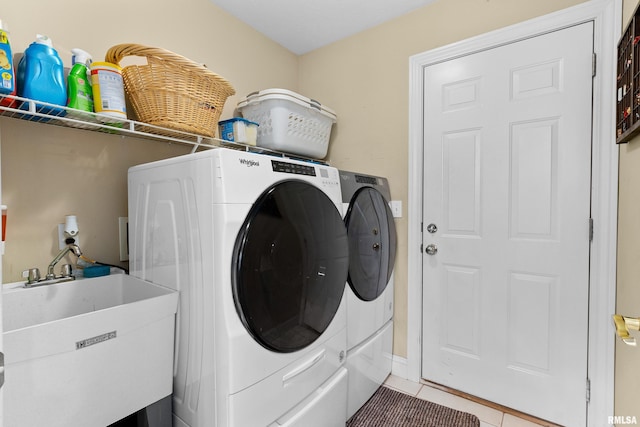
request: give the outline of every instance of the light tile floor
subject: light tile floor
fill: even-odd
[[[427,385],[416,383],[391,375],[385,382],[386,386],[401,392],[451,408],[476,415],[480,421],[480,427],[539,427],[546,424],[537,424],[498,410],[461,397],[446,392]]]

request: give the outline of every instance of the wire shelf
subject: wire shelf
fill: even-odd
[[[121,119],[96,113],[84,111],[20,97],[9,95],[0,95],[0,117],[5,117],[62,127],[81,129],[103,133],[147,139],[163,142],[183,144],[192,146],[192,153],[199,149],[226,148],[312,162],[320,164],[327,164],[322,161],[293,155],[263,148],[174,130],[128,119]]]

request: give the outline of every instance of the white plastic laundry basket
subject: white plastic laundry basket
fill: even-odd
[[[257,146],[316,159],[323,159],[327,153],[332,125],[336,122],[336,115],[334,111],[316,101],[291,91],[283,89],[269,89],[252,93],[238,103],[237,108],[246,119],[259,124],[257,138]]]

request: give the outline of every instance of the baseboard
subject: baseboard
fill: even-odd
[[[408,379],[407,359],[393,354],[392,359],[392,373],[393,375],[404,379]]]

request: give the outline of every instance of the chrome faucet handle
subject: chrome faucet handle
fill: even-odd
[[[70,277],[72,274],[72,268],[71,264],[63,264],[61,268],[61,276],[64,277]]]
[[[22,277],[27,279],[27,285],[29,285],[37,282],[41,279],[40,272],[38,268],[29,268],[29,269],[22,272]]]

